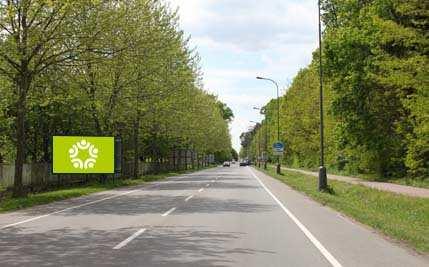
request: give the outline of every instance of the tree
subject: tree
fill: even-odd
[[[424,52],[427,47],[425,28],[427,17],[423,10],[427,10],[427,4],[419,1],[381,1],[375,1],[354,3],[350,2],[326,1],[329,8],[325,18],[327,26],[325,42],[327,67],[329,78],[332,82],[334,93],[333,111],[340,123],[339,131],[343,144],[343,148],[357,163],[357,171],[370,172],[374,171],[381,176],[405,175],[406,164],[413,169],[420,168],[420,174],[425,163],[410,159],[425,156],[427,142],[416,141],[426,139],[427,132],[421,131],[427,112],[412,104],[426,100],[423,91],[427,90],[427,65],[427,57]],[[412,147],[419,147],[416,151]],[[409,160],[405,161],[406,156]]]
[[[230,153],[231,143],[228,131],[228,122],[232,117],[232,111],[220,103],[217,98],[205,92],[202,86],[198,54],[188,46],[189,38],[179,29],[177,12],[172,10],[164,3],[154,0],[108,1],[70,1],[23,0],[19,1],[1,1],[0,34],[0,90],[2,94],[0,121],[0,158],[15,159],[15,195],[22,194],[22,165],[27,160],[49,162],[51,158],[50,139],[52,135],[118,135],[122,137],[125,161],[133,163],[136,175],[140,160],[165,161],[177,150],[191,150],[202,154],[215,153]]]
[[[42,1],[21,0],[19,1],[0,1],[0,26],[2,30],[0,42],[0,53],[1,63],[0,72],[13,83],[13,89],[15,105],[15,114],[17,131],[16,136],[15,187],[14,196],[20,195],[22,186],[22,168],[25,157],[25,122],[27,111],[27,96],[33,88],[34,81],[48,68],[54,65],[70,62],[76,59],[76,53],[82,38],[91,39],[88,35],[84,36],[82,32],[76,31],[76,22],[73,18],[85,8],[96,8],[87,1]]]

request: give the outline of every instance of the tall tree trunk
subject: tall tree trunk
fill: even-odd
[[[193,149],[191,151],[191,163],[192,169],[195,169],[195,163],[194,165],[195,161],[194,163],[195,159],[195,153]]]
[[[177,170],[176,163],[176,151],[177,150],[173,149],[173,170],[176,171]]]
[[[139,123],[137,118],[134,123],[134,131],[133,135],[134,149],[134,158],[133,175],[134,177],[132,178],[136,178],[138,177],[139,159],[139,151],[138,149],[139,145],[138,141],[139,129]]]
[[[20,77],[18,84],[18,99],[16,103],[16,108],[17,112],[16,117],[16,138],[17,136],[16,151],[15,169],[14,180],[14,185],[13,196],[16,197],[22,196],[26,193],[22,190],[23,188],[23,166],[25,159],[25,125],[26,103],[26,97],[28,90],[30,86],[30,79],[29,75],[23,75],[23,77]]]
[[[50,162],[50,158],[49,141],[50,139],[49,132],[46,128],[43,134],[43,162],[47,163]]]

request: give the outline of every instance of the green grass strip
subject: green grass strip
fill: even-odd
[[[333,193],[322,193],[317,190],[317,177],[310,176],[294,172],[286,171],[282,171],[282,175],[277,175],[274,168],[270,167],[267,171],[261,169],[259,170],[283,182],[296,190],[304,193],[313,199],[336,210],[341,212],[357,221],[370,226],[384,234],[392,238],[403,242],[413,248],[417,251],[425,254],[429,254],[429,199],[421,198],[415,198],[377,190],[360,185],[354,185],[344,182],[329,180],[329,185]]]

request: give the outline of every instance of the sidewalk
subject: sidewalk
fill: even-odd
[[[429,198],[429,189],[415,187],[391,183],[377,182],[367,181],[359,178],[353,177],[344,176],[328,174],[328,179],[336,180],[345,182],[353,184],[358,184],[362,185],[383,191],[387,191],[395,193],[400,194],[406,195],[414,197]],[[281,169],[285,170],[302,173],[308,175],[318,177],[318,173],[316,172],[307,171],[283,167]]]

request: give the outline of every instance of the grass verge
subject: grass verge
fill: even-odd
[[[187,171],[165,173],[154,175],[146,175],[136,179],[117,179],[114,184],[110,179],[108,182],[104,183],[95,182],[88,184],[64,188],[58,188],[57,190],[40,193],[30,194],[25,197],[15,198],[8,196],[0,200],[0,213],[8,212],[40,205],[71,198],[77,197],[121,187],[140,185],[149,182],[164,179],[173,176],[181,174],[193,172],[192,170]]]
[[[338,211],[364,224],[368,225],[389,237],[400,241],[415,249],[418,253],[429,254],[429,199],[409,197],[387,192],[385,192],[359,185],[354,185],[343,182],[330,180],[329,183],[331,189],[331,193],[322,193],[317,190],[317,178],[295,172],[283,171],[282,175],[276,175],[274,167],[270,167],[267,171],[260,169],[259,170],[283,182],[296,190],[304,193],[313,199]]]
[[[388,182],[397,184],[410,186],[424,188],[429,189],[429,178],[421,179],[423,178],[417,178],[413,179],[407,178],[401,178],[397,179],[393,179],[386,181]]]
[[[383,182],[404,185],[422,188],[429,189],[429,177],[407,177],[407,176],[399,178],[385,178],[381,177],[376,174],[372,174],[354,173],[346,171],[341,171],[333,167],[328,166],[329,174],[344,176],[354,177],[359,178],[366,181]],[[305,171],[318,172],[318,168],[311,168],[299,167],[289,166],[285,165],[289,168],[304,170]]]

